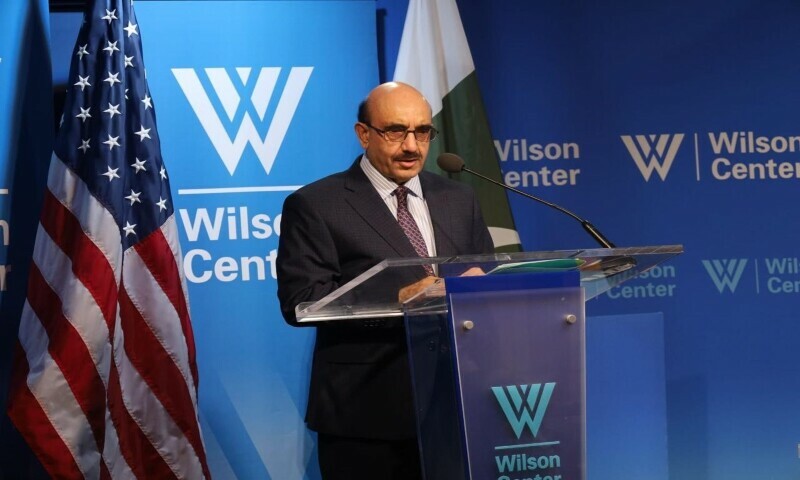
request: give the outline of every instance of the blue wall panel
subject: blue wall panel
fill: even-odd
[[[512,145],[502,166],[507,179],[518,181],[522,189],[566,206],[588,218],[619,246],[684,243],[687,253],[642,279],[612,291],[587,305],[588,315],[664,311],[670,478],[735,480],[756,477],[788,479],[800,476],[797,449],[800,415],[790,405],[800,399],[800,368],[792,353],[800,339],[798,250],[800,226],[792,212],[800,200],[800,130],[798,126],[800,68],[796,62],[800,8],[796,2],[733,1],[646,3],[621,0],[612,2],[489,2],[459,1],[493,131],[500,150]],[[593,243],[573,221],[523,199],[512,198],[512,207],[526,250],[590,247]],[[533,177],[543,169],[580,170],[574,183],[533,185]],[[513,145],[542,145],[543,159],[513,154]]]
[[[136,3],[142,33],[148,75],[159,123],[163,154],[170,173],[182,243],[198,352],[201,418],[212,471],[217,478],[317,478],[315,438],[303,425],[313,330],[289,328],[281,318],[275,291],[274,266],[283,200],[292,190],[322,176],[348,167],[359,151],[353,130],[358,103],[377,82],[374,3],[366,1],[287,2],[259,1],[149,1]],[[267,150],[272,146],[278,151],[272,157]]]

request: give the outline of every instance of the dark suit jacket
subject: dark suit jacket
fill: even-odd
[[[297,326],[294,310],[299,302],[318,300],[386,258],[417,256],[405,234],[360,167],[358,158],[351,168],[308,185],[291,194],[284,203],[277,261],[278,293],[283,316],[290,325]],[[331,322],[318,325],[313,359],[306,420],[312,430],[328,434],[366,438],[401,439],[415,436],[415,424],[405,331],[399,319],[377,322]],[[438,256],[445,256],[493,252],[492,241],[471,188],[427,171],[420,174],[422,188],[431,216]],[[396,298],[398,288],[424,278],[424,270],[419,266],[399,275],[390,294]]]

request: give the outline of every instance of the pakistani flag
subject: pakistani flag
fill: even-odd
[[[501,173],[479,90],[474,65],[455,0],[410,0],[393,80],[409,84],[420,90],[430,103],[433,110],[433,121],[440,134],[430,148],[426,169],[442,173],[434,161],[441,152],[452,152],[462,157],[469,168],[501,182]],[[520,251],[520,240],[515,228],[505,190],[484,180],[465,175],[461,180],[471,183],[476,192],[497,251]]]

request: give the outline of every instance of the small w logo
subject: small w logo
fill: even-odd
[[[729,289],[731,293],[735,292],[744,270],[748,261],[747,259],[728,259],[718,260],[703,260],[702,262],[706,270],[720,293],[724,291],[725,287]]]
[[[247,144],[251,144],[266,173],[270,171],[314,67],[292,67],[265,137],[261,137],[250,114],[249,109],[262,123],[282,69],[277,67],[261,68],[254,82],[250,82],[252,69],[248,67],[235,68],[242,88],[250,92],[251,106],[245,106],[243,115],[240,111],[241,95],[225,68],[206,68],[205,73],[219,100],[229,123],[239,121],[239,128],[232,140],[218,113],[195,70],[191,68],[173,68],[172,72],[229,173],[233,176]]]
[[[638,135],[634,137],[626,135],[621,136],[622,140],[644,178],[647,182],[655,169],[663,181],[667,176],[685,134],[662,134],[660,135]]]
[[[556,383],[545,383],[543,389],[541,384],[521,385],[514,385],[503,387],[491,387],[494,394],[508,421],[519,440],[526,425],[534,437],[537,435],[556,384]]]

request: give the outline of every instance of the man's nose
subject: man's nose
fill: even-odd
[[[415,137],[414,131],[410,130],[406,132],[406,135],[401,145],[404,151],[410,152],[414,152],[418,151],[418,144]]]

